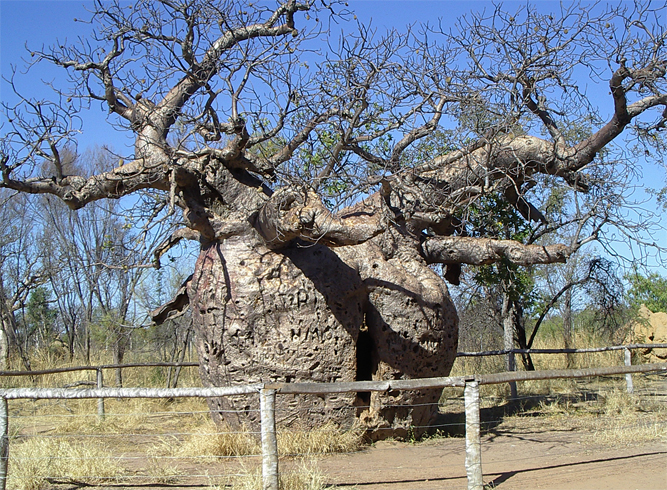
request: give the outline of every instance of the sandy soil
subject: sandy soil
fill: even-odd
[[[667,441],[623,447],[596,447],[581,441],[583,434],[568,430],[543,432],[532,428],[525,429],[515,428],[511,432],[497,431],[486,435],[482,441],[482,462],[485,482],[489,487],[516,490],[548,489],[553,490],[667,490]],[[360,453],[334,456],[321,460],[318,465],[330,484],[367,490],[385,490],[459,489],[466,488],[467,482],[464,464],[465,452],[463,438],[442,438],[419,444],[382,442]]]
[[[619,414],[599,414],[599,386],[580,384],[581,393],[562,403],[570,405],[569,411],[560,406],[552,416],[542,412],[540,399],[533,400],[536,411],[527,406],[507,417],[507,406],[482,408],[481,415],[484,430],[482,440],[482,465],[486,487],[510,490],[667,490],[667,439],[665,429],[667,419],[663,410],[653,413],[640,409],[629,418]],[[441,437],[417,444],[393,442],[381,442],[357,454],[332,456],[320,461],[317,466],[327,477],[327,483],[345,488],[356,488],[361,490],[467,489],[465,466],[465,437]],[[667,380],[661,378],[645,388],[650,397],[653,409],[667,403]],[[455,409],[457,401],[446,416],[446,422],[464,422],[463,414]],[[645,436],[650,433],[661,434],[663,438],[643,439],[632,439],[635,434]],[[619,425],[623,432],[622,438],[618,436]],[[621,446],[613,440],[624,440]]]
[[[585,434],[568,429],[560,431],[542,431],[531,428],[521,429],[514,426],[511,431],[495,430],[482,437],[482,453],[485,488],[496,488],[508,490],[667,490],[667,440],[623,447],[599,447],[584,441]],[[354,490],[460,490],[468,488],[464,464],[465,454],[463,437],[450,438],[439,438],[417,444],[389,441],[379,442],[360,452],[328,456],[308,463],[324,475],[326,486]],[[193,475],[233,473],[237,465],[225,465],[189,466],[173,482],[170,478],[160,484],[151,478],[142,479],[133,484],[129,482],[93,487],[102,490],[137,489],[146,490],[207,489],[212,482]],[[281,471],[288,471],[300,465],[299,461],[281,460]],[[74,490],[81,487],[67,485],[55,485],[51,488]],[[244,470],[253,466],[247,459]]]

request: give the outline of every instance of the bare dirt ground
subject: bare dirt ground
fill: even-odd
[[[516,490],[548,489],[553,490],[667,490],[667,441],[663,441],[622,447],[598,447],[585,440],[585,434],[574,432],[569,428],[559,431],[542,431],[535,427],[513,427],[511,431],[494,430],[482,438],[482,462],[485,482],[489,487]],[[318,465],[330,484],[367,490],[386,490],[459,489],[466,488],[467,483],[464,463],[465,455],[465,442],[463,438],[440,438],[427,443],[415,444],[392,442],[382,442],[360,453],[334,456],[321,460]]]
[[[528,397],[518,404],[490,405],[481,410],[482,432],[482,464],[485,484],[490,488],[513,490],[667,490],[667,388],[667,379],[662,376],[646,385],[642,395],[634,398],[627,397],[622,393],[601,395],[601,385],[578,381],[578,394],[552,397]],[[465,465],[465,439],[462,434],[455,437],[439,437],[417,444],[383,441],[357,454],[333,456],[320,461],[318,467],[327,477],[327,483],[345,488],[350,487],[362,490],[397,490],[460,489],[467,488]],[[444,422],[465,422],[459,400],[444,406]]]
[[[486,487],[510,490],[667,490],[667,438],[635,443],[612,444],[607,440],[600,442],[601,435],[590,430],[590,421],[583,422],[577,417],[557,416],[545,421],[543,417],[520,416],[491,427],[482,438],[482,463]],[[437,437],[417,443],[382,441],[358,452],[320,457],[306,464],[322,475],[325,487],[355,490],[390,490],[467,489],[465,466],[465,438],[458,437]],[[234,473],[241,468],[236,464],[230,462],[222,464],[190,465],[183,466],[175,479],[167,478],[161,482],[148,478],[107,485],[91,486],[100,489],[129,489],[156,490],[225,488],[225,484],[215,483],[208,479],[194,476],[205,474],[217,475]],[[281,473],[297,469],[303,463],[289,458],[282,458],[280,464]],[[242,470],[259,471],[260,459],[245,461]],[[56,485],[49,488],[70,490],[81,489],[80,485]],[[135,470],[146,465],[141,457]]]
[[[598,445],[591,441],[587,434],[569,427],[562,430],[539,430],[539,421],[535,420],[520,428],[513,422],[511,430],[500,427],[488,432],[482,439],[482,459],[485,487],[509,490],[667,490],[667,440],[622,446]],[[323,475],[325,488],[360,490],[442,490],[467,488],[465,465],[465,441],[463,437],[440,438],[414,443],[390,441],[379,442],[359,452],[322,457],[307,464]],[[236,465],[215,465],[195,465],[183,469],[176,481],[166,480],[162,484],[150,479],[93,488],[114,490],[125,489],[157,490],[225,488],[225,485],[213,485],[205,478],[192,476],[204,473],[221,474],[234,472]],[[281,472],[298,468],[301,462],[281,459]],[[74,490],[80,486],[55,485],[51,488]],[[257,460],[246,465],[245,470],[260,462]]]

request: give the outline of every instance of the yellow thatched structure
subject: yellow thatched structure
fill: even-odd
[[[628,335],[627,342],[636,343],[667,343],[667,313],[663,312],[653,312],[644,305],[641,305],[638,314],[637,319],[631,322]],[[645,362],[664,362],[667,358],[667,349],[650,349],[641,351],[645,357]]]

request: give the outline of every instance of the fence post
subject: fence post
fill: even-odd
[[[8,424],[8,405],[6,397],[0,397],[0,490],[5,490],[6,487],[9,451]]]
[[[275,417],[275,409],[276,389],[261,389],[260,394],[261,439],[262,445],[262,468],[263,490],[278,490],[279,484],[278,461],[278,454]]]
[[[627,389],[627,394],[633,394],[634,390],[633,387],[633,383],[632,374],[628,373],[625,374]],[[632,366],[631,354],[631,350],[626,347],[624,351],[625,366]]]
[[[464,392],[465,406],[466,432],[466,454],[465,463],[468,482],[468,490],[483,490],[483,476],[481,458],[480,412],[480,401],[479,382],[474,381],[466,381]]]
[[[512,372],[516,371],[516,365],[515,354],[512,348],[507,355],[506,365],[507,371]],[[517,385],[516,381],[509,381],[510,391],[510,399],[514,400],[514,399],[518,398]]]
[[[98,416],[101,422],[105,417],[105,411],[104,398],[98,398]],[[97,370],[97,388],[103,388],[103,371],[100,367]]]

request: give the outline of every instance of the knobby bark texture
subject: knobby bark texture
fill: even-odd
[[[197,340],[203,379],[213,386],[266,381],[294,382],[317,381],[322,382],[395,379],[448,375],[455,358],[459,321],[443,280],[418,255],[401,253],[389,235],[384,235],[359,245],[330,248],[320,244],[299,242],[288,248],[275,251],[270,249],[253,233],[209,244],[201,251],[189,289],[194,321],[199,331]],[[344,427],[351,427],[357,420],[376,437],[406,436],[412,428],[421,433],[437,413],[438,390],[343,394],[324,397],[310,395],[278,396],[279,424],[315,427],[332,420]],[[259,417],[256,397],[240,396],[210,400],[211,407],[218,419],[236,426],[258,424]]]

